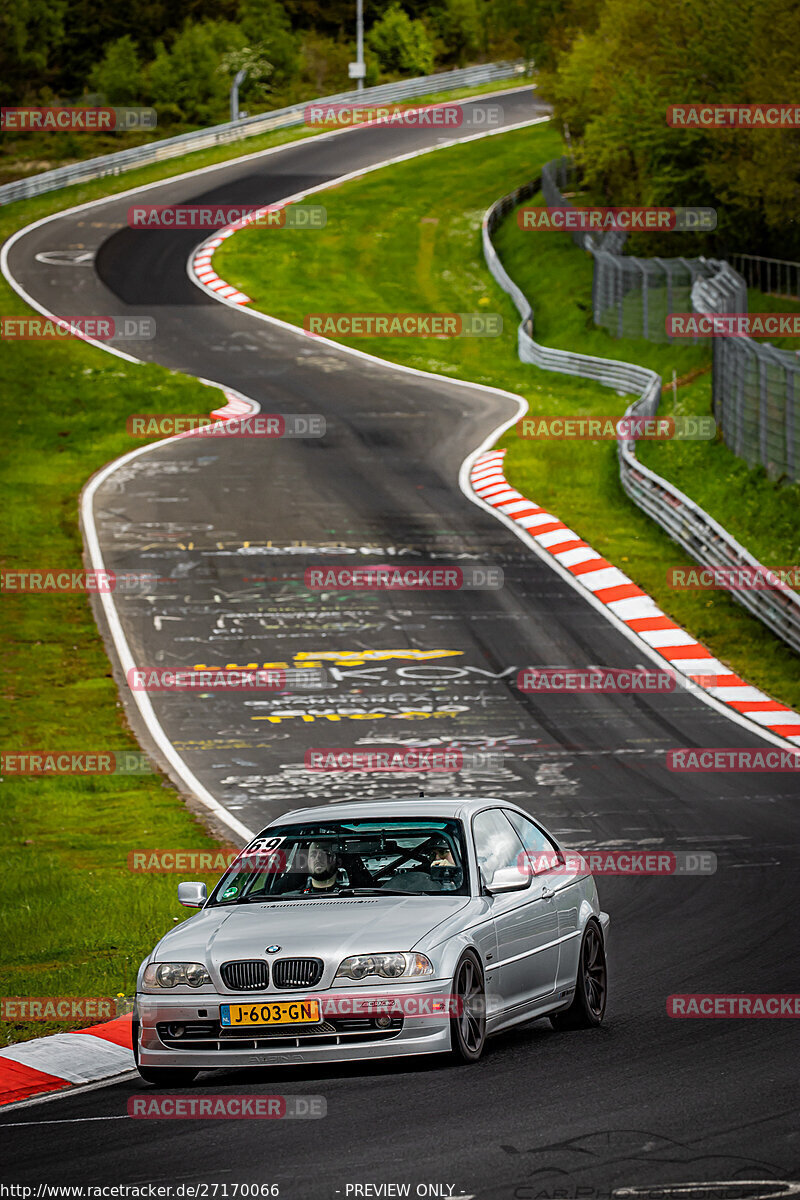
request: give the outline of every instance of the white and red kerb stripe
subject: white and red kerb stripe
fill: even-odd
[[[130,1014],[83,1030],[38,1038],[0,1049],[0,1106],[35,1096],[119,1075],[134,1069]]]
[[[217,294],[239,305],[249,304],[251,298],[219,277],[212,266],[212,260],[214,253],[222,243],[240,229],[258,219],[263,213],[279,210],[283,205],[270,205],[248,214],[233,225],[222,228],[200,245],[194,253],[191,260],[192,272],[201,284]]]
[[[503,470],[504,451],[491,451],[478,456],[472,468],[469,480],[476,495],[526,530],[531,537],[652,649],[662,656],[674,670],[697,682],[705,676],[716,676],[716,686],[703,688],[710,694],[750,720],[795,745],[800,745],[800,715],[740,678],[712,655],[710,651],[660,610],[651,597],[620,570],[607,561],[556,516],[527,499],[507,482]]]

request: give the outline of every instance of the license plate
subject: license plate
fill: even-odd
[[[220,1019],[223,1026],[239,1027],[244,1026],[288,1025],[317,1023],[321,1021],[320,1002],[317,998],[310,1000],[260,1003],[241,1005],[221,1005],[220,1010]]]

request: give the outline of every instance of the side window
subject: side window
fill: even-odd
[[[531,820],[525,816],[510,810],[503,810],[522,841],[528,865],[526,869],[532,874],[539,875],[555,869],[563,863],[563,857],[553,841]]]
[[[524,866],[525,856],[521,841],[500,809],[491,809],[478,814],[473,820],[473,832],[479,868],[486,886],[491,887],[493,883],[505,883],[522,882],[525,875]]]

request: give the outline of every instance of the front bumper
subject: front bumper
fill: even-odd
[[[137,992],[136,1017],[140,1025],[139,1062],[144,1067],[180,1067],[208,1069],[315,1062],[332,1062],[445,1052],[450,1049],[450,1023],[446,1013],[431,1013],[433,997],[440,998],[451,991],[451,981],[427,980],[422,984],[339,989],[334,993],[325,989],[294,992],[237,994],[209,993],[162,995]],[[235,1030],[220,1025],[220,1005],[297,1001],[314,997],[322,1001],[323,1021],[317,1026],[242,1027]],[[387,1002],[387,1011],[380,1010],[391,1022],[386,1028],[377,1027],[373,1010],[358,1011],[358,999],[379,997]],[[353,1013],[343,1013],[339,1004],[336,1017],[325,1013],[325,1002],[335,994],[339,1001],[345,995],[353,998]],[[176,1037],[168,1026],[184,1026],[184,1032]]]

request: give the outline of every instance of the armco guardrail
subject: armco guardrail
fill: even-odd
[[[0,205],[89,180],[118,174],[132,169],[224,143],[243,139],[268,131],[302,124],[306,107],[312,104],[358,102],[359,106],[408,99],[441,91],[518,78],[526,73],[527,65],[523,59],[459,69],[305,101],[277,110],[160,140],[107,155],[78,162],[4,185],[0,189]]]
[[[502,219],[519,204],[534,195],[542,185],[537,178],[498,200],[484,215],[482,234],[484,255],[492,276],[511,297],[521,317],[518,333],[518,349],[521,360],[549,370],[592,379],[616,390],[639,394],[637,399],[627,408],[625,415],[655,416],[659,407],[662,382],[658,373],[637,365],[544,347],[533,340],[534,316],[531,303],[506,272],[492,243],[492,234]],[[626,494],[698,562],[705,567],[765,568],[721,526],[685,494],[637,460],[634,441],[619,438],[618,449],[621,482]],[[800,654],[800,595],[791,589],[751,591],[728,588],[730,595]]]

